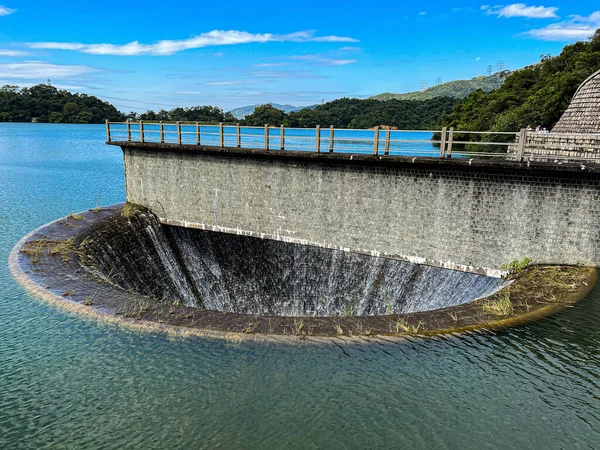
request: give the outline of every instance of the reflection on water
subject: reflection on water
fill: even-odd
[[[578,305],[534,324],[513,330],[392,343],[371,343],[320,347],[263,345],[194,339],[173,340],[161,335],[135,333],[69,316],[36,301],[13,281],[4,262],[0,267],[0,448],[194,448],[262,448],[597,448],[600,438],[600,287]],[[0,124],[0,257],[5,262],[12,245],[29,230],[60,216],[94,206],[100,195],[103,205],[124,200],[121,152],[103,145],[103,126]]]

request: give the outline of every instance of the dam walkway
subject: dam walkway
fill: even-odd
[[[292,128],[281,126],[250,127],[237,124],[203,124],[196,122],[110,122],[106,121],[107,143],[125,144],[133,142],[224,148],[260,149],[270,151],[303,151],[317,153],[347,153],[370,154],[377,156],[414,156],[440,158],[470,158],[503,159],[521,161],[551,161],[600,162],[600,134],[564,133],[541,133],[523,128],[518,132],[488,132],[457,130],[453,128],[443,128],[439,130],[399,130],[384,126],[368,129],[336,129],[332,126],[327,128]]]

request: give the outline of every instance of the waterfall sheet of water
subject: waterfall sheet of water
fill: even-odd
[[[85,243],[95,264],[103,274],[115,283],[159,300],[180,302],[186,305],[221,311],[261,315],[312,316],[356,315],[361,316],[410,313],[438,309],[465,303],[490,294],[503,285],[504,281],[490,277],[401,261],[322,248],[215,232],[160,225],[153,215],[138,212],[130,220],[119,217],[95,231]]]

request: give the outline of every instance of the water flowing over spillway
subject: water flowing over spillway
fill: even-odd
[[[128,219],[116,216],[94,228],[82,244],[90,268],[111,282],[160,301],[175,302],[211,310],[259,315],[288,316],[326,316],[345,315],[368,316],[426,311],[462,304],[490,294],[502,286],[504,282],[495,278],[406,262],[322,248],[215,232],[161,225],[151,213],[137,212]]]

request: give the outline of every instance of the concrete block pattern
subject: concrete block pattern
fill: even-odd
[[[149,207],[166,224],[205,229],[338,249],[498,276],[502,265],[529,257],[535,263],[600,265],[600,174],[592,171],[531,169],[502,166],[437,165],[424,163],[369,164],[358,161],[328,161],[311,158],[269,158],[238,154],[214,154],[199,152],[156,151],[133,147],[124,149],[128,201]]]

